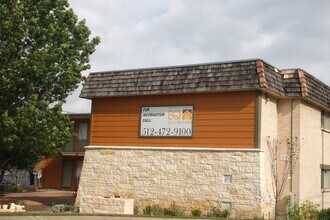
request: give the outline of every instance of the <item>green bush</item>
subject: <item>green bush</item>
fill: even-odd
[[[173,202],[168,208],[164,208],[164,215],[169,216],[175,216],[180,217],[184,216],[184,214],[183,210],[182,210]]]
[[[23,191],[26,192],[35,192],[38,190],[34,187],[32,186],[29,186],[25,187]]]
[[[293,206],[289,208],[288,215],[288,216],[290,220],[299,220],[301,219],[300,212],[300,206],[296,204],[293,205]]]
[[[18,187],[14,186],[16,187],[9,187],[5,189],[5,192],[10,193],[22,193],[23,192],[23,188],[22,187]]]
[[[140,211],[138,206],[134,206],[134,215],[139,215],[140,213]]]
[[[196,207],[192,209],[191,214],[192,216],[199,217],[202,215],[202,212],[200,208],[198,207]]]
[[[313,203],[307,200],[303,202],[300,208],[301,210],[301,215],[303,219],[313,220],[318,218],[318,214],[319,212],[318,210],[320,205],[318,204]]]
[[[164,209],[157,205],[153,205],[149,204],[148,205],[144,207],[143,211],[142,211],[144,215],[159,216],[164,215]]]
[[[326,209],[323,209],[319,212],[318,217],[319,220],[330,220],[330,208]]]
[[[153,205],[149,204],[143,208],[142,212],[144,215],[157,216],[176,216],[181,217],[179,216],[184,216],[184,212],[174,203],[173,203],[167,208],[163,208],[158,205]]]
[[[64,204],[57,204],[52,206],[51,211],[55,213],[78,213],[79,211],[78,207],[74,206],[76,205]]]
[[[207,217],[225,218],[229,218],[230,214],[231,214],[229,210],[228,209],[224,209],[216,208],[214,207],[211,212],[207,214]]]
[[[257,216],[252,219],[254,220],[265,220],[264,217]]]
[[[318,210],[319,206],[319,204],[316,204],[307,200],[300,205],[300,206],[296,204],[293,205],[293,207],[289,208],[288,216],[290,220],[314,220],[318,219],[319,214]]]

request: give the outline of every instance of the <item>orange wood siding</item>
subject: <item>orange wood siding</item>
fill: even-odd
[[[68,160],[73,161],[72,174],[72,180],[71,184],[72,184],[71,190],[77,190],[77,180],[76,176],[77,168],[77,162],[79,161],[83,161],[83,157],[81,156],[59,156],[57,157],[53,157],[42,160],[42,188],[47,189],[47,188],[58,189],[62,189],[62,176],[63,162],[64,160]]]
[[[98,99],[93,99],[92,116],[91,141],[91,145],[120,146],[158,146],[197,147],[226,148],[255,148],[255,109],[256,91],[245,91],[243,92],[209,93],[175,95],[153,96],[118,97],[114,97]],[[160,106],[162,105],[166,106],[177,105],[194,105],[193,138],[188,138],[148,137],[139,137],[140,115],[142,106]]]
[[[46,188],[61,189],[62,187],[62,157],[54,157],[46,159],[45,158],[42,162],[43,164],[42,175],[42,188]]]

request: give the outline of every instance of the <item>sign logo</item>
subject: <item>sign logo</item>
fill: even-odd
[[[192,120],[192,109],[183,109],[182,114],[182,120]]]
[[[181,118],[181,111],[179,110],[168,110],[168,120],[180,120]]]
[[[148,106],[142,107],[141,111],[140,132],[140,137],[152,137],[150,136],[159,137],[192,137],[193,133],[192,131],[193,127],[193,106],[186,105],[188,106]]]

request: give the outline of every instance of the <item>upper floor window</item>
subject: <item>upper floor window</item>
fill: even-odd
[[[87,120],[83,120],[79,119],[81,120],[74,120],[74,124],[71,130],[74,134],[74,135],[70,141],[64,146],[64,152],[68,152],[83,151],[83,148],[88,145],[88,136],[89,124]]]
[[[330,130],[330,112],[326,111],[322,111],[322,123],[321,121],[322,127],[323,129]]]
[[[88,127],[87,123],[81,123],[79,124],[78,135],[78,147],[82,147],[81,148],[86,146],[87,144],[88,128]]]
[[[64,151],[69,152],[73,151],[74,143],[74,137],[72,137],[69,142],[65,145],[64,150]],[[71,132],[74,133],[74,126],[71,127]]]

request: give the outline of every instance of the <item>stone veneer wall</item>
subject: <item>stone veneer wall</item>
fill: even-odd
[[[147,204],[156,204],[162,206],[168,206],[173,202],[190,214],[191,209],[198,206],[205,211],[221,206],[223,202],[231,202],[233,216],[240,217],[254,217],[263,215],[261,186],[264,180],[263,166],[264,162],[264,151],[257,149],[237,149],[167,148],[90,146],[86,150],[76,202],[82,213],[96,212],[99,203],[103,203],[103,199],[117,197],[134,199],[134,204],[142,209]],[[232,184],[224,184],[224,175],[232,175]],[[93,203],[86,201],[94,201]]]

